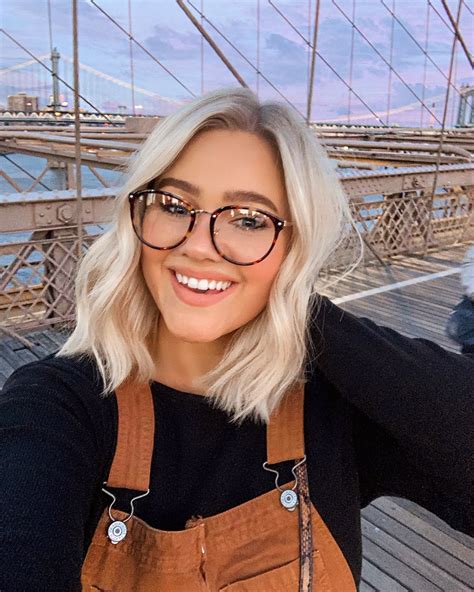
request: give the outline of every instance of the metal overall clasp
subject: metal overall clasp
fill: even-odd
[[[112,544],[117,544],[125,538],[127,534],[127,527],[125,523],[134,515],[134,501],[144,497],[150,493],[150,488],[144,493],[133,498],[130,502],[131,510],[128,516],[122,520],[115,520],[111,511],[113,506],[116,501],[116,496],[112,493],[102,487],[102,491],[114,499],[108,508],[108,512],[111,522],[108,528],[107,535]],[[105,485],[108,483],[104,481],[103,484]]]
[[[298,496],[295,490],[298,484],[298,480],[295,473],[295,469],[306,461],[306,455],[304,455],[302,459],[291,468],[292,472],[295,479],[295,483],[292,488],[283,490],[278,483],[279,471],[268,467],[268,463],[266,460],[262,465],[265,470],[272,472],[276,474],[275,483],[277,489],[281,492],[280,497],[280,502],[283,507],[289,511],[294,511],[298,503]]]

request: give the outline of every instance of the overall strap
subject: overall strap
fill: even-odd
[[[127,381],[115,389],[118,409],[118,432],[115,452],[107,483],[111,487],[124,488],[147,492],[149,487],[152,456],[153,452],[155,423],[152,393],[149,384],[139,384]],[[277,407],[272,413],[266,430],[267,442],[267,463],[272,464],[302,458],[304,454],[304,428],[303,424],[304,396],[304,384],[298,384],[285,394]]]
[[[109,474],[107,484],[111,487],[145,491],[149,489],[151,465],[154,442],[155,421],[153,399],[150,384],[140,384],[127,381],[115,389],[118,409],[118,431],[115,452]]]
[[[267,460],[268,464],[272,464],[290,460],[302,458],[304,455],[304,427],[303,423],[304,399],[304,384],[298,383],[286,393],[276,408],[271,414],[269,423],[267,425]]]
[[[267,429],[267,463],[272,464],[290,460],[296,461],[302,459],[294,465],[295,484],[298,501],[298,522],[300,545],[300,564],[298,592],[313,592],[313,555],[312,514],[311,509],[312,505],[310,497],[304,442],[304,383],[298,383],[286,393],[275,410],[271,414]],[[284,497],[288,490],[283,491],[279,488]]]

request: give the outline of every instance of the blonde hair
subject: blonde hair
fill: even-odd
[[[285,186],[293,228],[291,245],[274,281],[267,306],[256,318],[235,331],[219,364],[199,380],[212,404],[229,414],[231,421],[240,423],[247,417],[267,423],[271,413],[287,390],[305,378],[305,365],[314,361],[315,349],[310,337],[310,321],[320,300],[315,287],[320,272],[350,230],[356,230],[347,199],[331,164],[318,140],[298,114],[284,104],[273,101],[260,102],[252,90],[240,88],[225,88],[202,95],[159,122],[129,166],[126,181],[114,203],[111,227],[92,244],[80,262],[75,282],[76,319],[73,331],[57,355],[62,356],[83,355],[94,359],[104,382],[103,396],[110,394],[129,376],[140,382],[151,382],[156,365],[151,354],[160,314],[144,280],[140,265],[141,244],[134,233],[130,219],[128,194],[151,181],[168,169],[197,132],[212,127],[250,132],[265,138],[278,153],[285,181]]]

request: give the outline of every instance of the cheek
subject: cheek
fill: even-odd
[[[147,285],[154,299],[158,303],[158,288],[160,283],[161,277],[164,272],[162,264],[168,254],[150,249],[144,245],[141,252],[140,263],[145,282]]]
[[[262,310],[267,302],[274,282],[284,258],[284,245],[282,244],[280,249],[276,250],[265,260],[253,266],[249,266],[244,272],[246,285],[248,288],[249,297],[253,298],[255,303],[254,306]]]

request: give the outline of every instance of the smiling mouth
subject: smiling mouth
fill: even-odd
[[[179,281],[177,272],[172,269],[171,272],[174,276],[178,284],[184,288],[187,288],[190,292],[194,292],[196,294],[220,294],[226,291],[233,286],[237,282],[228,282],[230,285],[223,289],[218,287],[212,288],[208,287],[203,289],[199,288],[193,288],[187,284]],[[215,284],[219,282],[213,281],[215,282],[209,282]]]
[[[179,282],[177,277],[174,271],[170,269],[171,282],[176,296],[185,304],[189,306],[207,307],[218,303],[232,296],[235,292],[239,285],[239,282],[231,282],[229,287],[221,288],[225,286],[226,282],[221,282],[220,289],[211,283],[212,288],[205,291],[201,289],[193,289],[184,284]]]

